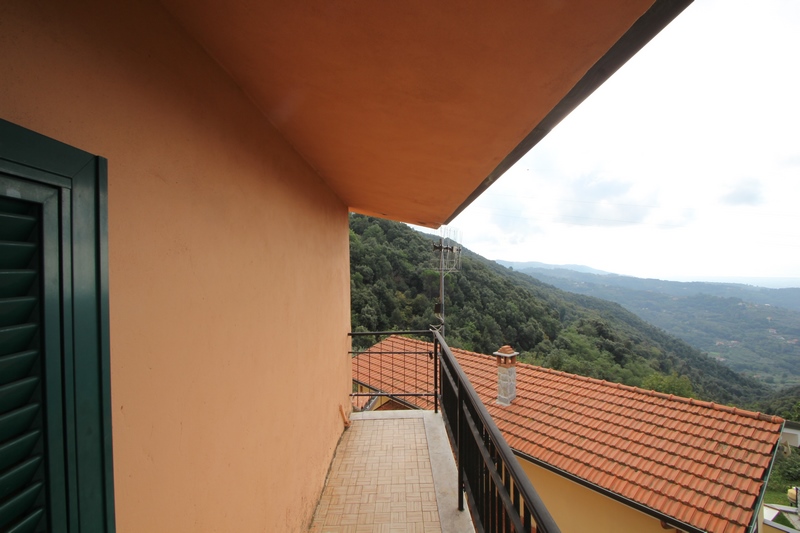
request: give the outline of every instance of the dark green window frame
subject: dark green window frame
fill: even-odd
[[[47,489],[47,519],[39,528],[57,532],[115,532],[110,386],[107,202],[107,160],[0,119],[0,196],[11,198],[29,197],[28,201],[40,203],[48,218],[44,222],[43,267],[42,338],[52,362],[44,371],[45,436],[48,460],[46,469]]]

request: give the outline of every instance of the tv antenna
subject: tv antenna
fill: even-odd
[[[442,226],[439,231],[439,240],[433,244],[434,251],[439,253],[439,260],[437,269],[440,275],[439,302],[434,305],[434,312],[440,322],[437,328],[444,337],[445,334],[445,300],[444,291],[445,287],[444,280],[446,275],[459,270],[461,266],[461,253],[462,249],[459,243],[461,239],[460,232],[456,229]]]

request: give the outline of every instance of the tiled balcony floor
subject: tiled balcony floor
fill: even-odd
[[[352,425],[344,434],[338,446],[309,533],[377,532],[442,533],[474,531],[467,511],[457,511],[456,468],[441,416],[429,411],[383,411],[352,414]]]

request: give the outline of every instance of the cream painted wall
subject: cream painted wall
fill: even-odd
[[[588,531],[595,533],[614,533],[625,532],[648,533],[665,533],[658,520],[549,471],[522,459],[518,460],[546,506],[563,533],[578,533]]]
[[[259,113],[231,80],[156,2],[6,0],[0,8],[0,117],[109,159],[110,304],[114,473],[118,532],[302,531],[309,523],[342,427],[339,404],[349,409],[350,365],[348,353],[349,287],[347,208]]]

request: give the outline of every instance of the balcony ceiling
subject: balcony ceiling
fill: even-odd
[[[273,124],[353,211],[433,227],[447,223],[686,6],[689,0],[523,0],[503,2],[459,2],[447,0],[369,1],[162,0],[166,8],[227,72]]]

